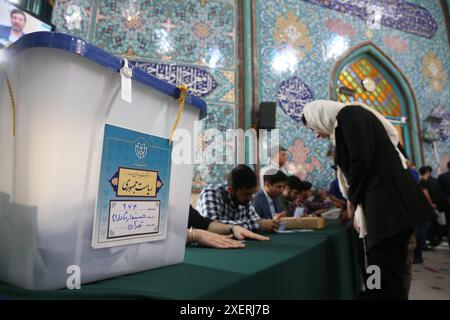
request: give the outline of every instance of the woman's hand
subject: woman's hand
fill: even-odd
[[[245,244],[238,241],[232,239],[232,235],[227,236],[221,235],[204,230],[196,229],[195,234],[193,241],[198,242],[201,246],[208,247],[224,249],[233,248],[244,248]]]

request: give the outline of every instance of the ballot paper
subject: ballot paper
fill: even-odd
[[[297,207],[295,210],[294,214],[294,218],[298,218],[302,216],[304,212],[304,208],[302,207]]]
[[[312,229],[290,229],[288,230],[278,230],[277,233],[282,234],[298,233],[305,232],[312,232],[316,230]]]

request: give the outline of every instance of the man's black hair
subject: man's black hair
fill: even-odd
[[[302,186],[301,183],[302,181],[297,176],[293,175],[292,175],[290,176],[289,176],[286,182],[286,185],[292,190],[301,190]]]
[[[301,184],[300,192],[301,191],[306,191],[312,188],[312,184],[310,182],[306,181],[302,181]]]
[[[273,184],[281,182],[285,182],[288,180],[288,176],[284,173],[282,171],[278,170],[275,172],[275,170],[269,170],[263,177],[263,179],[264,183],[269,182],[267,183]]]
[[[257,186],[257,177],[255,173],[249,166],[241,164],[232,169],[231,173],[229,175],[228,181],[228,185],[232,187],[235,190],[247,189],[251,189]]]

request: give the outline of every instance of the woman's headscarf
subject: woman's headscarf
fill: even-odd
[[[337,125],[337,116],[342,107],[355,105],[363,108],[373,113],[383,125],[389,138],[394,146],[398,151],[404,168],[407,168],[406,164],[406,160],[403,155],[397,148],[399,141],[398,130],[393,126],[391,122],[385,118],[382,114],[372,108],[361,102],[356,102],[345,104],[339,102],[328,100],[316,100],[309,103],[304,107],[303,114],[307,123],[307,127],[318,131],[324,134],[329,134],[333,143],[335,146],[334,132]]]
[[[323,134],[326,134],[332,136],[337,125],[337,116],[339,112],[344,106],[344,104],[335,101],[327,100],[316,100],[309,103],[304,107],[303,114],[305,118],[307,127],[315,130]]]

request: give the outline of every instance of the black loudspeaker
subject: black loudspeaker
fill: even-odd
[[[260,104],[259,119],[259,128],[262,129],[275,129],[276,125],[276,103],[274,102],[261,102]]]

